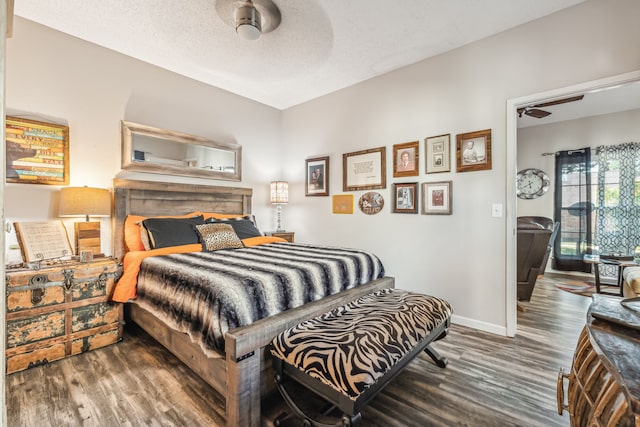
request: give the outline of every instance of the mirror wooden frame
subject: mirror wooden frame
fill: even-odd
[[[183,133],[130,122],[122,120],[122,169],[132,171],[165,174],[233,181],[241,181],[242,147],[238,144],[213,141],[206,138]],[[217,170],[188,164],[189,160],[183,159],[185,165],[157,163],[142,158],[135,160],[134,147],[136,135],[143,137],[156,138],[163,141],[185,144],[231,152],[234,154],[234,163],[232,171]]]

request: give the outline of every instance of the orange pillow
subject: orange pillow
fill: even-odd
[[[129,214],[125,219],[124,226],[124,237],[125,247],[127,251],[145,251],[146,249],[143,243],[141,235],[142,221],[151,217],[142,216]],[[198,215],[198,213],[194,212],[183,215],[155,216],[152,218],[187,218]]]

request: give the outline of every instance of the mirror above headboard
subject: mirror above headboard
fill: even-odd
[[[242,147],[238,144],[213,141],[202,137],[125,121],[122,121],[122,168],[126,170],[155,173],[235,181],[241,181],[241,155]]]

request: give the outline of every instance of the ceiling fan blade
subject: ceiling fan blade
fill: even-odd
[[[551,114],[551,113],[546,111],[534,108],[524,110],[524,114],[536,118],[543,118]]]
[[[534,105],[533,108],[543,108],[547,107],[561,104],[565,103],[578,101],[583,99],[585,95],[577,95],[579,96],[575,96],[556,100],[538,104]]]

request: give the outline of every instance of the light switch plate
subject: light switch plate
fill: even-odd
[[[502,217],[503,215],[503,205],[499,203],[495,203],[493,204],[492,205],[492,217]]]

